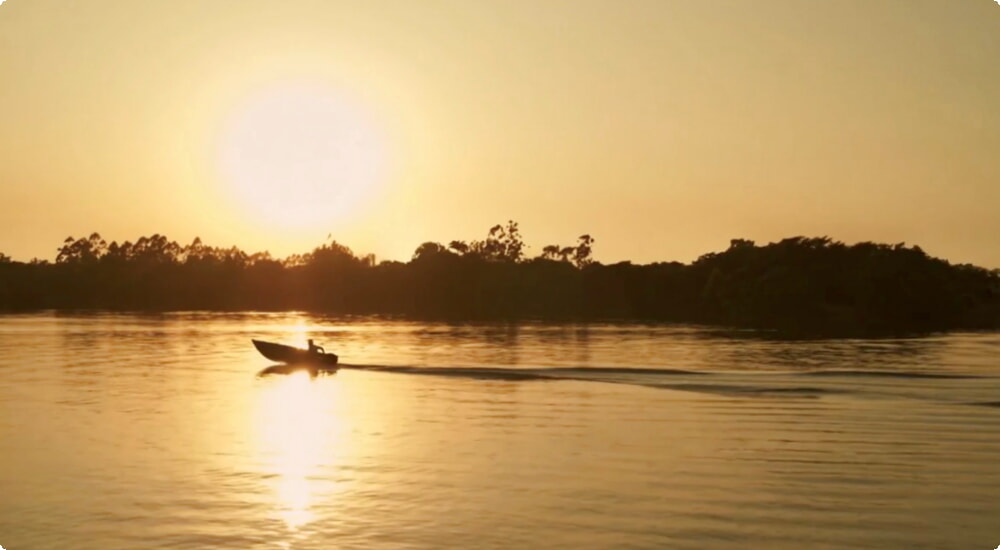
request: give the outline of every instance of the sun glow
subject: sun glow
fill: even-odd
[[[275,384],[262,395],[257,421],[259,428],[261,456],[268,470],[274,474],[273,480],[276,499],[274,513],[291,532],[296,532],[316,518],[313,509],[317,502],[329,499],[334,489],[329,482],[323,482],[323,470],[336,465],[330,463],[337,455],[335,448],[341,437],[336,415],[329,408],[330,393],[321,389],[305,370],[274,380]]]
[[[384,177],[387,153],[384,139],[372,117],[361,104],[328,88],[300,86],[271,89],[253,97],[235,111],[224,128],[220,139],[219,162],[220,171],[234,198],[254,220],[263,222],[274,228],[289,230],[327,230],[357,214],[372,197]]]

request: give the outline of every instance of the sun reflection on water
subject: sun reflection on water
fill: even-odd
[[[271,474],[276,498],[274,513],[292,532],[297,531],[316,519],[314,509],[319,499],[329,498],[329,484],[324,484],[323,470],[332,466],[340,432],[337,417],[331,407],[331,400],[336,398],[333,384],[326,380],[314,381],[305,370],[269,381],[274,384],[262,393],[257,422],[259,431],[260,455],[267,474]]]

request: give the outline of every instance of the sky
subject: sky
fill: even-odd
[[[330,236],[361,254],[406,261],[421,242],[482,239],[491,225],[515,219],[533,255],[549,244],[570,245],[584,232],[596,237],[594,256],[601,262],[691,261],[704,252],[724,250],[733,237],[764,243],[798,235],[919,245],[935,257],[1000,268],[1000,6],[993,0],[635,0],[373,1],[295,0],[6,0],[0,7],[0,251],[18,260],[53,257],[64,238],[99,232],[110,241],[161,233],[183,244],[199,237],[209,244],[284,255],[309,251]]]

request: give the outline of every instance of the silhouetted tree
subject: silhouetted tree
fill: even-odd
[[[486,239],[482,241],[473,241],[468,247],[468,252],[476,255],[488,261],[495,261],[516,263],[522,259],[525,246],[520,234],[518,224],[513,221],[508,221],[506,226],[497,224],[491,228]],[[460,248],[464,243],[453,240],[452,244],[458,244]]]
[[[747,239],[733,239],[726,250],[702,255],[689,265],[676,262],[636,265],[626,261],[606,266],[592,261],[593,237],[581,234],[575,246],[545,245],[538,257],[524,260],[525,245],[515,221],[492,227],[484,241],[420,244],[410,262],[376,262],[374,255],[359,256],[332,239],[308,253],[276,259],[266,252],[249,254],[236,247],[210,247],[197,238],[184,247],[160,234],[108,245],[99,234],[64,240],[53,263],[37,259],[22,264],[0,253],[0,310],[43,308],[168,309],[300,309],[356,313],[387,313],[456,318],[550,317],[640,319],[723,324],[825,334],[940,330],[952,328],[1000,328],[1000,272],[932,258],[917,246],[863,242],[849,246],[826,237],[793,237],[761,246]]]
[[[588,233],[578,238],[578,243],[572,253],[573,263],[578,267],[584,267],[592,263],[591,255],[592,253],[592,246],[595,241]]]
[[[429,259],[437,255],[448,254],[448,249],[439,243],[433,242],[425,242],[419,246],[413,253],[412,260],[416,261]]]

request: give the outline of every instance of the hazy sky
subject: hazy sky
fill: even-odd
[[[0,250],[17,259],[52,258],[63,238],[98,231],[111,240],[161,233],[185,244],[198,235],[207,243],[285,254],[309,250],[330,235],[359,252],[404,261],[421,242],[481,238],[494,223],[517,219],[534,255],[546,244],[569,244],[585,231],[596,237],[595,255],[600,261],[690,260],[739,236],[763,242],[798,235],[919,244],[935,256],[1000,267],[1000,6],[993,0],[488,1],[176,0],[7,0],[0,8]]]

